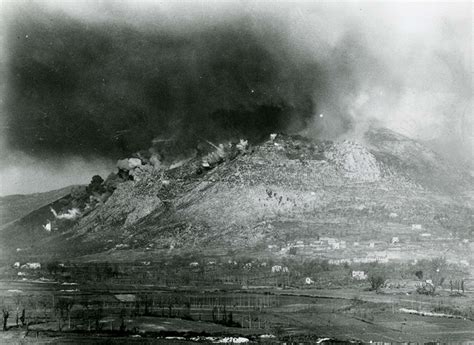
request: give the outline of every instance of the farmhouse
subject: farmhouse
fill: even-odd
[[[279,273],[277,272],[287,273],[289,272],[288,267],[283,267],[280,265],[274,265],[273,267],[272,265],[271,272],[274,273]]]
[[[282,270],[282,266],[278,265],[274,265],[276,266],[272,266],[271,271],[272,273],[279,272]]]
[[[366,280],[367,278],[367,276],[365,272],[363,271],[352,271],[352,278],[356,280]]]

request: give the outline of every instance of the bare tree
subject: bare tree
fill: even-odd
[[[3,317],[3,331],[6,331],[7,329],[7,322],[9,315],[9,311],[5,309],[2,309]]]
[[[61,322],[62,318],[63,320],[66,316],[68,320],[68,326],[70,329],[71,325],[71,319],[70,321],[71,312],[74,302],[73,298],[59,298],[58,302],[55,307],[57,316],[58,316],[58,327],[61,332],[62,329]]]
[[[22,326],[25,326],[25,322],[26,318],[25,315],[26,311],[25,313],[25,308],[23,308],[22,311],[20,318],[19,318],[22,324]]]

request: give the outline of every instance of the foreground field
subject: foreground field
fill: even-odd
[[[321,341],[325,338],[341,341],[370,342],[467,342],[474,340],[474,322],[472,316],[474,294],[470,291],[455,295],[441,291],[432,296],[411,293],[381,292],[369,291],[367,284],[363,284],[329,289],[282,286],[267,287],[251,285],[230,284],[216,288],[187,286],[181,288],[152,284],[113,284],[113,279],[95,283],[87,282],[60,281],[64,274],[55,280],[46,278],[35,280],[2,280],[0,286],[3,306],[11,311],[6,331],[0,333],[0,341],[4,343],[19,342],[28,343],[102,343],[106,339],[119,343],[171,343],[231,341],[240,338],[259,343],[297,341]],[[18,317],[24,308],[26,320],[19,322]],[[406,312],[411,311],[424,312],[425,316]]]

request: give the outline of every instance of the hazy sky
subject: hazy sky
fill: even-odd
[[[473,7],[471,2],[286,2],[242,1],[226,2],[84,1],[7,1],[3,2],[0,33],[0,118],[1,138],[0,195],[50,190],[71,184],[89,182],[92,175],[98,173],[104,177],[113,169],[115,160],[138,149],[146,149],[154,136],[173,135],[192,147],[199,133],[215,140],[242,135],[257,137],[273,129],[303,130],[316,137],[333,139],[342,136],[358,138],[371,120],[416,139],[427,141],[445,155],[464,161],[472,161],[473,147],[472,86],[472,25]]]

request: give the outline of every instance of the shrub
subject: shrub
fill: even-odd
[[[370,273],[368,278],[369,282],[371,285],[371,289],[377,291],[382,287],[384,286],[386,279],[385,275],[384,274],[380,272],[375,272],[377,273]]]
[[[419,280],[423,279],[423,271],[419,270],[415,272],[415,276],[419,279],[421,279]]]

